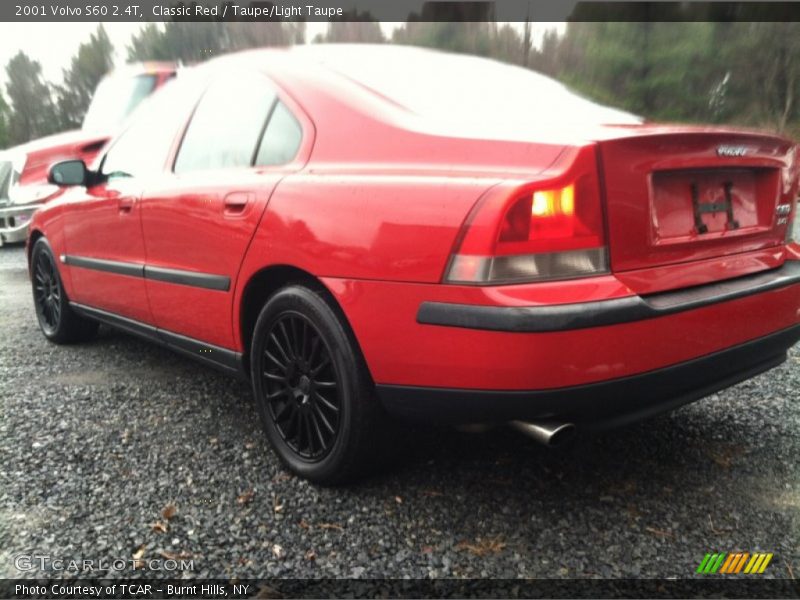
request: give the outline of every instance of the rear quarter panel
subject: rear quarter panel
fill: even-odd
[[[233,324],[240,323],[239,307],[246,284],[256,273],[268,266],[288,265],[304,270],[319,278],[329,277],[402,282],[439,282],[464,219],[484,191],[497,183],[500,179],[479,177],[448,177],[443,175],[398,173],[392,174],[321,174],[304,172],[287,177],[277,187],[247,252],[238,277],[234,302]],[[238,347],[242,346],[241,331],[235,326]]]

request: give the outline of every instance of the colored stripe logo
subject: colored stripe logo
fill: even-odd
[[[763,574],[773,557],[773,553],[753,553],[741,552],[739,553],[706,553],[696,571],[697,574]]]

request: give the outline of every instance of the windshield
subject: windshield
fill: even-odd
[[[91,130],[108,131],[117,128],[140,102],[152,92],[156,83],[156,76],[152,75],[124,76],[118,75],[105,78],[98,86],[83,122],[83,130]]]
[[[12,183],[13,170],[11,160],[6,160],[0,155],[0,203],[5,203],[9,196],[9,189]]]

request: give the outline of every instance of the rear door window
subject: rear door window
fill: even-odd
[[[273,88],[262,76],[245,76],[216,81],[209,87],[197,106],[186,131],[174,165],[174,173],[182,173],[203,170],[251,166],[258,142],[276,98]]]
[[[302,128],[299,122],[282,102],[278,102],[273,111],[261,142],[256,159],[255,164],[259,166],[281,165],[291,162],[298,152],[302,138]]]

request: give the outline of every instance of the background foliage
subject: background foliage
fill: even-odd
[[[800,134],[800,88],[800,23],[664,22],[570,22],[562,35],[550,30],[539,43],[533,44],[530,23],[520,27],[489,23],[460,23],[409,21],[387,40],[377,22],[371,21],[368,13],[355,12],[331,23],[326,34],[316,36],[313,42],[360,42],[410,44],[490,57],[543,72],[562,81],[588,97],[638,113],[650,119],[668,121],[730,123],[756,126],[792,135]],[[0,93],[0,147],[6,147],[58,131],[79,127],[98,80],[113,67],[113,47],[102,25],[79,48],[59,85],[43,81],[40,65],[21,51],[6,64],[7,85],[4,95]],[[265,46],[279,46],[305,42],[305,23],[172,22],[145,26],[131,41],[127,49],[128,61],[175,60],[189,65],[226,52]]]

